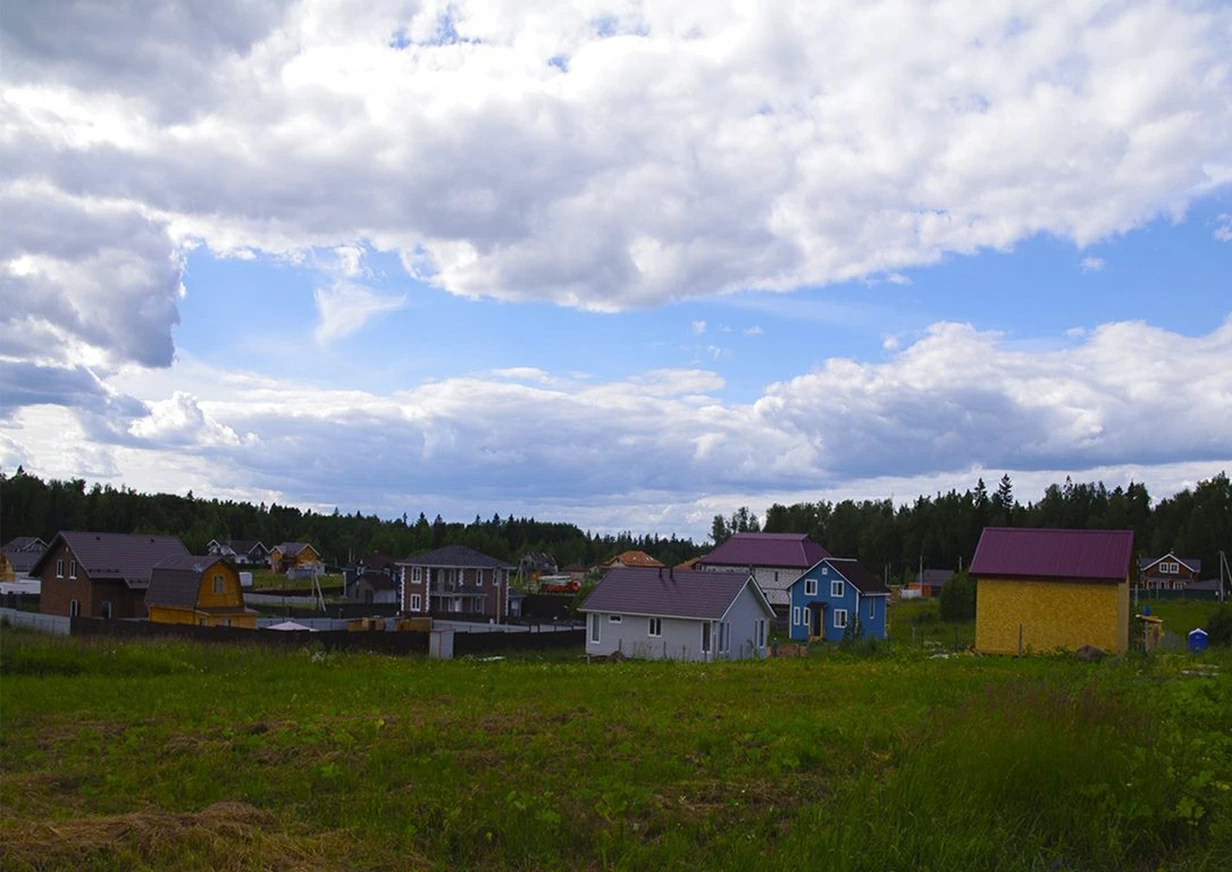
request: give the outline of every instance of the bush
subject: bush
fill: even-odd
[[[976,610],[976,583],[966,570],[961,570],[943,585],[939,597],[940,613],[942,620],[952,622],[965,621],[974,619]]]
[[[1213,614],[1208,623],[1207,629],[1209,645],[1232,646],[1232,606],[1225,605]]]

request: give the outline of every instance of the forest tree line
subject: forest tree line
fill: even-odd
[[[1134,530],[1137,556],[1160,556],[1169,552],[1203,560],[1202,578],[1219,578],[1219,550],[1227,552],[1232,562],[1232,483],[1223,472],[1154,504],[1145,485],[1136,482],[1109,490],[1103,483],[1075,483],[1070,480],[1049,486],[1040,500],[1023,505],[1015,498],[1011,478],[1006,474],[991,492],[981,478],[972,489],[918,497],[914,502],[895,507],[890,500],[773,504],[760,519],[746,508],[713,519],[712,539],[719,543],[737,531],[805,533],[836,556],[856,556],[867,568],[894,581],[913,576],[920,567],[954,569],[969,564],[984,526],[998,526]]]
[[[899,581],[920,568],[956,568],[969,562],[984,526],[1027,526],[1133,530],[1139,555],[1161,555],[1169,551],[1203,560],[1203,577],[1218,577],[1218,551],[1232,552],[1232,483],[1225,472],[1154,504],[1143,483],[1109,489],[1099,482],[1053,484],[1038,502],[1019,503],[1008,474],[991,491],[982,480],[962,493],[952,490],[896,507],[890,500],[774,504],[760,517],[747,508],[712,520],[711,542],[696,543],[687,538],[633,534],[593,534],[569,523],[499,515],[465,524],[420,515],[386,520],[357,512],[325,514],[293,507],[196,498],[192,495],[144,494],[128,488],[86,484],[82,479],[45,481],[20,469],[11,476],[0,473],[0,539],[33,534],[48,542],[59,529],[178,535],[192,553],[203,553],[210,539],[259,539],[270,547],[284,541],[311,541],[330,565],[343,566],[360,556],[374,552],[401,557],[449,544],[463,544],[512,563],[529,550],[551,553],[560,565],[592,565],[626,549],[641,549],[669,565],[702,554],[737,531],[804,532],[836,556],[855,556],[870,570]]]

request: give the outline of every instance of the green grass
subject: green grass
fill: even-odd
[[[900,600],[892,604],[889,611],[889,637],[895,645],[947,650],[970,648],[974,643],[974,621],[948,622],[940,620],[939,601],[935,598],[922,598],[910,600]]]
[[[277,589],[300,590],[307,592],[313,590],[313,581],[309,578],[301,578],[293,579],[283,574],[276,573],[271,570],[253,570],[253,590],[258,591],[271,588]],[[344,581],[343,574],[323,574],[318,579],[321,586],[326,588],[342,586]]]
[[[1200,627],[1205,628],[1210,618],[1220,607],[1219,602],[1204,600],[1150,600],[1143,597],[1136,606],[1130,605],[1134,614],[1141,614],[1143,606],[1149,606],[1152,615],[1162,618],[1165,630],[1173,632],[1183,637],[1192,629]]]
[[[1174,655],[1086,664],[1060,657],[928,659],[918,653],[860,659],[833,652],[823,658],[709,665],[631,662],[588,666],[569,657],[450,662],[184,644],[46,638],[6,630],[0,650],[0,866],[6,869],[254,868],[737,869],[1224,870],[1232,859],[1232,654],[1216,651],[1204,660],[1222,668],[1214,678],[1188,674],[1190,659]]]

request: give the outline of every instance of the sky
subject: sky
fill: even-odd
[[[1024,502],[1061,479],[1145,482],[1158,499],[1232,466],[1232,5],[1196,2],[674,2],[246,2],[73,2],[67,6],[11,0],[0,44],[0,468],[156,490],[394,516],[536,515],[606,532],[629,529],[705,538],[713,513],[812,499],[908,499],[1009,474]]]

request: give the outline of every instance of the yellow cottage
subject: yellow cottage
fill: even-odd
[[[976,650],[982,653],[1014,654],[1077,649],[1088,644],[1110,652],[1123,653],[1128,650],[1130,617],[1129,575],[1133,549],[1133,531],[1040,529],[1030,528],[985,528],[969,570],[977,581]]]
[[[235,627],[255,629],[257,613],[245,607],[238,571],[228,561],[216,556],[181,556],[164,559],[153,568],[145,598],[150,622]]]

